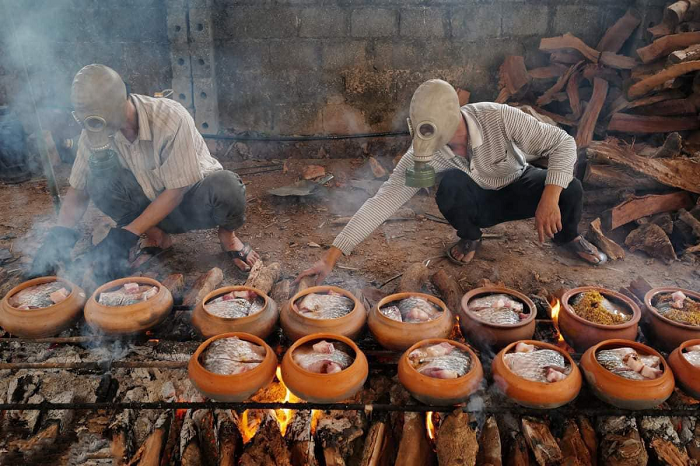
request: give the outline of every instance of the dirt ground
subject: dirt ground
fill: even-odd
[[[601,266],[590,266],[550,243],[538,244],[533,220],[512,222],[492,228],[487,232],[499,234],[501,238],[485,240],[473,263],[460,268],[441,257],[446,246],[457,240],[454,230],[448,225],[429,220],[420,214],[426,213],[440,215],[432,196],[422,193],[412,199],[407,206],[419,214],[415,220],[384,223],[349,256],[341,259],[335,271],[326,281],[331,284],[378,286],[405,270],[411,263],[430,260],[430,268],[443,267],[457,278],[465,291],[475,286],[480,279],[501,280],[508,286],[528,293],[544,288],[552,291],[562,287],[597,285],[615,289],[628,284],[639,275],[655,286],[673,285],[700,290],[700,274],[697,263],[687,258],[668,265],[640,253],[628,253],[626,259]],[[337,216],[351,216],[370,194],[366,191],[349,187],[347,181],[351,179],[372,179],[366,161],[360,159],[289,160],[286,165],[289,170],[242,176],[247,188],[247,223],[238,232],[240,237],[259,251],[264,260],[281,262],[284,277],[293,277],[317,260],[343,227],[330,225],[329,221]],[[9,247],[19,260],[5,267],[7,271],[28,266],[40,240],[55,218],[50,198],[44,180],[37,179],[18,185],[0,185],[0,247]],[[169,258],[148,265],[161,273],[177,272],[184,273],[189,284],[200,274],[217,265],[225,271],[225,284],[242,283],[246,279],[221,252],[215,230],[192,232],[176,236],[173,254]],[[302,198],[275,198],[266,191],[297,181],[303,168],[310,163],[324,166],[335,178],[319,195]],[[90,232],[96,229],[104,234],[108,220],[91,205],[79,229],[85,234],[75,251],[79,253],[89,246]],[[63,193],[67,184],[68,166],[61,166],[57,171]],[[242,166],[270,165],[270,161],[224,165],[234,170]],[[582,229],[599,212],[585,212]],[[383,289],[390,292],[396,285],[396,279]],[[391,160],[381,161],[390,168]]]

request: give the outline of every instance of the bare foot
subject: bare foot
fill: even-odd
[[[225,251],[240,251],[244,249],[244,244],[235,234],[235,232],[219,228],[218,235],[222,249]],[[234,263],[241,271],[249,271],[260,258],[259,254],[256,251],[252,250],[248,255],[245,262],[239,258],[234,259]]]
[[[145,233],[146,238],[142,239],[140,243],[140,248],[142,249],[148,247],[154,247],[162,249],[168,249],[173,245],[173,241],[171,236],[167,233],[157,227],[153,227],[148,230]]]

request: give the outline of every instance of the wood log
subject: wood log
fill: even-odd
[[[454,315],[457,315],[461,308],[461,300],[464,294],[463,290],[455,278],[449,274],[443,269],[441,269],[432,276],[431,281],[440,292],[443,300]]]
[[[181,435],[181,430],[186,412],[186,410],[176,410],[175,414],[171,420],[169,431],[161,455],[160,466],[169,466],[176,463],[176,462],[179,457],[179,451]]]
[[[552,64],[567,65],[572,65],[577,63],[580,61],[586,61],[585,57],[579,52],[575,50],[558,50],[550,53],[550,61]]]
[[[611,52],[601,52],[600,63],[611,68],[622,70],[630,70],[634,68],[639,64],[637,60],[633,58]]]
[[[686,48],[692,45],[700,43],[700,32],[688,32],[686,33],[668,35],[655,40],[650,45],[637,49],[637,53],[643,63],[648,64],[660,58],[668,55],[672,52]]]
[[[696,462],[700,462],[700,422],[697,422],[697,418],[695,426],[693,438],[687,446],[688,453],[690,458]]]
[[[687,225],[692,232],[694,236],[696,241],[700,239],[700,222],[691,214],[684,208],[678,209],[678,220],[683,223]]]
[[[620,132],[631,134],[670,133],[670,132],[692,130],[700,129],[700,121],[694,116],[679,117],[659,116],[649,116],[635,115],[623,113],[614,113],[607,127],[607,131]]]
[[[359,465],[362,466],[392,466],[394,463],[393,452],[391,451],[393,447],[390,442],[390,431],[385,422],[378,421],[372,424],[367,434],[361,459]]]
[[[671,159],[650,159],[638,156],[630,146],[621,144],[619,140],[610,138],[605,141],[592,143],[589,149],[589,153],[593,153],[614,163],[628,167],[637,172],[650,177],[666,185],[682,189],[691,192],[700,194],[700,185],[697,181],[700,177],[700,164],[683,158]]]
[[[509,103],[513,106],[532,116],[542,122],[550,124],[554,126],[576,126],[577,122],[561,115],[542,109],[542,108],[529,105],[522,105],[518,103]]]
[[[683,19],[689,7],[689,2],[686,0],[680,0],[667,6],[664,12],[663,18],[661,23],[648,29],[654,39],[667,35],[675,31],[679,24]]]
[[[666,64],[663,60],[659,60],[648,64],[642,64],[631,70],[630,74],[630,78],[633,82],[637,82],[647,77],[654,75],[662,70],[666,68]]]
[[[179,441],[180,452],[179,456],[181,461],[181,466],[195,466],[202,465],[204,460],[199,447],[196,424],[192,416],[194,411],[190,410],[187,410],[184,416],[183,423],[180,432],[180,443]]]
[[[521,420],[522,432],[524,437],[537,462],[541,466],[547,466],[556,464],[560,464],[563,458],[561,450],[546,423],[533,418],[524,418]]]
[[[599,188],[624,188],[646,190],[659,190],[668,189],[665,185],[645,176],[641,176],[619,167],[589,163],[586,167],[583,179],[584,185]]]
[[[477,433],[470,425],[470,419],[469,414],[465,413],[460,409],[457,409],[449,414],[441,424],[437,434],[436,448],[439,466],[475,466],[479,447]]]
[[[612,260],[619,260],[624,259],[625,255],[624,249],[615,242],[603,234],[600,218],[597,218],[591,222],[589,228],[587,235],[588,239],[599,248]]]
[[[508,455],[506,462],[506,466],[530,466],[530,460],[527,443],[524,437],[521,433],[517,433],[512,439]]]
[[[134,450],[134,439],[132,426],[135,421],[133,410],[128,409],[120,412],[116,413],[114,418],[108,427],[106,433],[112,439],[110,448],[112,455],[113,461],[115,465],[122,465],[126,464],[127,460],[131,457]]]
[[[554,97],[554,95],[562,91],[565,87],[572,75],[578,71],[582,67],[585,62],[581,61],[576,64],[572,66],[559,78],[555,84],[542,95],[537,99],[537,105],[542,106],[546,105],[552,101]]]
[[[586,45],[583,41],[571,34],[567,33],[562,36],[541,39],[539,47],[540,50],[546,52],[552,52],[560,50],[575,50],[579,52],[588,60],[594,63],[598,62],[600,56],[600,52]]]
[[[411,265],[406,269],[401,278],[398,288],[398,292],[421,292],[428,281],[428,269],[422,262],[418,262]]]
[[[592,98],[587,105],[579,124],[575,140],[578,148],[586,148],[590,143],[593,136],[593,132],[608,91],[608,82],[599,78],[594,78],[594,85]]]
[[[607,112],[609,114],[620,112],[629,109],[646,106],[665,101],[679,99],[685,97],[682,91],[676,90],[669,90],[635,100],[628,101],[623,94],[615,100],[610,106]]]
[[[287,429],[286,436],[290,446],[291,462],[293,466],[317,466],[318,464],[315,453],[315,442],[312,430],[312,421],[313,411],[296,411],[292,420]]]
[[[623,188],[619,189],[615,188],[599,188],[601,189],[588,190],[585,192],[583,200],[584,204],[584,207],[604,206],[616,204],[634,195],[634,189],[630,188]]]
[[[245,447],[242,455],[239,461],[239,466],[292,466],[291,459],[291,455],[286,443],[280,432],[276,419],[272,411],[268,410],[265,414],[262,423],[255,436]]]
[[[291,296],[292,284],[292,280],[286,279],[278,282],[273,286],[270,297],[279,304],[286,302]]]
[[[675,51],[670,54],[667,59],[668,63],[672,65],[689,61],[700,60],[700,44],[694,44],[687,48],[680,50]]]
[[[635,196],[627,200],[611,209],[606,210],[603,214],[602,219],[604,228],[609,231],[631,222],[640,218],[664,212],[669,212],[692,206],[692,200],[689,194],[682,191],[672,193],[657,195]]]
[[[670,262],[677,259],[674,249],[668,236],[659,225],[651,224],[645,224],[634,230],[629,234],[625,240],[625,244],[629,247],[631,251],[641,250],[647,253],[650,257],[658,258],[666,262]]]
[[[521,56],[507,55],[499,69],[499,79],[501,87],[506,89],[509,95],[515,98],[520,98],[523,93],[527,92],[531,78],[525,65],[524,58]]]
[[[601,419],[598,424],[597,430],[602,439],[600,445],[599,451],[601,463],[607,466],[646,466],[649,458],[642,439],[638,430],[635,418],[631,417],[606,417]]]
[[[579,416],[577,419],[580,433],[585,445],[589,452],[589,456],[591,460],[591,466],[597,466],[598,448],[598,442],[595,430],[589,419],[583,416]]]
[[[184,274],[171,274],[166,277],[161,283],[164,287],[170,291],[173,297],[174,303],[179,303],[182,301],[185,288]]]
[[[194,307],[209,293],[218,287],[223,280],[223,272],[219,267],[214,267],[205,274],[201,275],[197,280],[190,291],[186,295],[182,302],[184,306]]]
[[[641,22],[641,15],[635,8],[629,8],[626,12],[613,26],[609,27],[595,48],[602,52],[610,52],[617,53],[621,49],[623,45]]]
[[[476,464],[481,465],[502,466],[502,448],[499,429],[495,419],[493,416],[489,416],[486,420],[483,427],[479,442],[479,450],[477,456]]]
[[[142,466],[159,466],[162,452],[165,445],[173,415],[172,410],[167,410],[160,415],[155,424],[153,432],[148,436],[142,445],[129,462],[129,466],[135,465]]]
[[[425,425],[424,417],[421,413],[413,412],[407,412],[403,414],[403,425],[395,465],[416,466],[422,466],[432,464],[433,457],[431,447],[428,441]]]
[[[236,454],[239,450],[241,445],[241,436],[237,426],[230,416],[230,414],[223,410],[217,410],[216,414],[217,422],[217,429],[219,437],[219,446],[220,455],[218,461],[218,466],[236,466]]]
[[[637,98],[649,93],[656,88],[673,79],[686,74],[700,70],[700,60],[695,60],[672,65],[656,73],[643,79],[629,87],[627,91],[628,98],[633,99]]]
[[[589,63],[582,68],[582,76],[592,84],[593,84],[595,78],[603,79],[613,86],[618,88],[622,88],[624,84],[623,80],[618,72],[601,64],[591,64]],[[586,99],[585,97],[582,90],[582,98]]]
[[[592,464],[591,455],[583,439],[578,426],[574,420],[570,419],[565,422],[564,433],[559,443],[561,451],[563,457],[562,464],[575,466],[578,465],[582,466]]]
[[[566,91],[571,109],[572,109],[572,119],[578,120],[581,116],[583,110],[581,104],[579,91],[580,83],[582,75],[581,72],[577,72],[572,75],[567,83],[566,87]]]
[[[693,101],[689,99],[675,99],[673,100],[668,100],[635,109],[632,113],[640,115],[657,116],[696,115],[696,107]]]
[[[680,156],[683,146],[683,141],[679,133],[673,132],[668,135],[665,140],[662,146],[652,153],[651,158],[674,158]]]
[[[670,418],[666,416],[660,417],[642,417],[640,424],[640,428],[643,438],[650,447],[652,453],[658,463],[671,466],[687,466],[690,462],[686,449],[682,446],[678,435]]]
[[[200,450],[206,464],[215,464],[220,456],[219,449],[218,434],[216,430],[216,421],[213,410],[201,409],[193,412],[192,416],[197,428]]]
[[[259,270],[257,274],[254,275],[252,270],[245,284],[248,286],[255,288],[266,294],[270,293],[274,284],[276,283],[279,278],[281,271],[281,266],[277,261],[266,266],[262,266]],[[263,262],[260,259],[255,265]],[[255,269],[254,265],[253,269]]]
[[[673,230],[673,221],[671,217],[670,213],[662,213],[651,218],[649,222],[657,225],[661,227],[667,235],[671,235]]]
[[[566,72],[569,67],[564,65],[555,63],[548,66],[541,67],[535,68],[528,70],[528,74],[532,80],[547,80],[556,79],[561,76]]]

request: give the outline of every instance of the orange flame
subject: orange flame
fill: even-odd
[[[176,409],[176,418],[181,419],[183,419],[186,414],[187,410],[188,409],[181,408],[183,409]]]
[[[246,410],[241,414],[240,423],[240,430],[242,438],[244,444],[249,442],[256,434],[260,424],[260,419],[254,419],[252,424],[249,424],[248,414],[250,410]]]
[[[564,342],[564,338],[559,329],[558,317],[560,312],[561,306],[559,299],[555,297],[553,302],[550,304],[552,309],[551,313],[551,317],[554,325],[559,335],[558,339],[558,343]]]
[[[435,441],[435,428],[433,420],[433,412],[426,412],[426,420],[425,422],[426,430],[431,441]]]
[[[279,409],[274,411],[280,431],[283,437],[285,435],[287,427],[291,420],[293,416],[292,410],[288,409]],[[291,394],[284,383],[281,374],[281,369],[278,365],[276,372],[276,376],[280,383],[286,391],[285,397],[283,401],[284,403],[288,403],[290,400],[290,396]]]
[[[311,423],[310,427],[312,436],[313,435],[315,435],[318,422],[322,411],[318,410],[312,410],[311,413]]]

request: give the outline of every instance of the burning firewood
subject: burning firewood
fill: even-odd
[[[685,447],[681,446],[679,437],[673,426],[669,417],[664,416],[662,417],[643,417],[640,423],[640,428],[643,436],[659,463],[671,466],[685,466],[689,464],[689,458]]]
[[[187,411],[183,409],[175,410],[175,414],[171,421],[168,435],[162,450],[160,466],[168,466],[175,463],[179,456],[179,449],[181,430],[185,415]]]
[[[477,457],[477,464],[487,466],[502,466],[502,450],[499,429],[495,419],[493,416],[489,416],[486,420],[484,424],[479,442],[479,449]]]
[[[588,239],[599,248],[612,260],[617,260],[624,259],[625,255],[624,249],[619,245],[608,237],[603,233],[600,218],[597,218],[591,222],[589,228],[587,235]]]
[[[600,458],[603,464],[613,466],[646,466],[649,458],[642,439],[638,430],[636,421],[634,417],[619,416],[621,417],[605,417],[599,420],[597,430],[602,439],[600,445]]]
[[[251,442],[245,446],[244,450],[239,462],[239,466],[292,466],[291,459],[291,455],[286,443],[281,433],[276,419],[273,412],[269,410],[265,414],[264,418],[257,433]]]
[[[428,441],[425,424],[422,414],[414,412],[407,412],[402,415],[403,420],[403,424],[395,464],[399,464],[407,466],[421,466],[430,464],[433,457],[431,447]]]
[[[132,426],[134,422],[134,414],[132,410],[127,409],[117,413],[114,419],[107,429],[106,435],[111,437],[111,452],[115,465],[124,465],[134,450],[134,443]]]
[[[563,436],[559,443],[563,458],[562,463],[568,465],[577,466],[592,465],[591,455],[583,439],[578,426],[575,421],[570,419],[566,421]]]
[[[317,466],[318,462],[315,456],[315,441],[313,433],[313,418],[319,414],[318,412],[309,410],[296,411],[287,429],[286,436],[287,440],[290,445],[291,455],[291,462],[293,466]]]
[[[192,411],[188,410],[183,421],[183,424],[180,433],[180,450],[181,466],[198,466],[203,464],[203,457],[199,448],[196,424],[192,416]]]
[[[223,272],[219,267],[214,267],[205,274],[201,275],[197,280],[190,291],[186,295],[182,302],[184,306],[194,307],[198,303],[209,293],[218,287],[223,280]]]
[[[578,425],[581,436],[584,443],[589,452],[590,464],[593,466],[597,466],[598,448],[598,442],[595,430],[589,419],[583,416],[578,416]]]
[[[362,466],[390,466],[394,464],[394,453],[393,443],[391,439],[391,433],[385,422],[378,421],[372,424],[367,434],[361,459],[359,465]]]
[[[138,465],[139,466],[160,466],[161,453],[168,437],[168,433],[172,419],[172,411],[167,410],[160,415],[155,424],[153,432],[148,436],[142,445],[127,464],[130,466]]]
[[[193,412],[192,417],[197,428],[200,450],[204,459],[206,464],[215,464],[220,455],[219,451],[218,436],[216,429],[216,421],[212,410],[201,409]]]
[[[241,437],[237,426],[231,417],[230,411],[222,410],[216,410],[215,415],[217,423],[216,431],[218,432],[220,446],[219,451],[218,466],[235,466],[236,454],[239,450],[241,442]]]
[[[317,440],[322,446],[325,463],[328,466],[345,466],[347,459],[351,457],[355,452],[357,445],[356,440],[361,439],[366,428],[363,413],[354,411],[328,411],[321,414],[317,426],[316,436]]]
[[[461,300],[464,293],[461,287],[455,278],[449,274],[443,269],[441,269],[433,275],[431,281],[437,287],[441,294],[444,302],[453,313],[457,313],[461,307]]]
[[[478,438],[476,429],[471,424],[471,420],[469,414],[465,413],[459,408],[448,415],[441,424],[437,436],[436,446],[438,461],[441,466],[475,466],[477,455],[479,448]]]
[[[281,265],[277,262],[272,263],[266,266],[262,266],[262,260],[259,260],[255,265],[251,271],[245,285],[255,288],[266,294],[270,293],[274,284],[279,278],[281,270]],[[256,268],[259,262],[261,266],[257,271]]]

